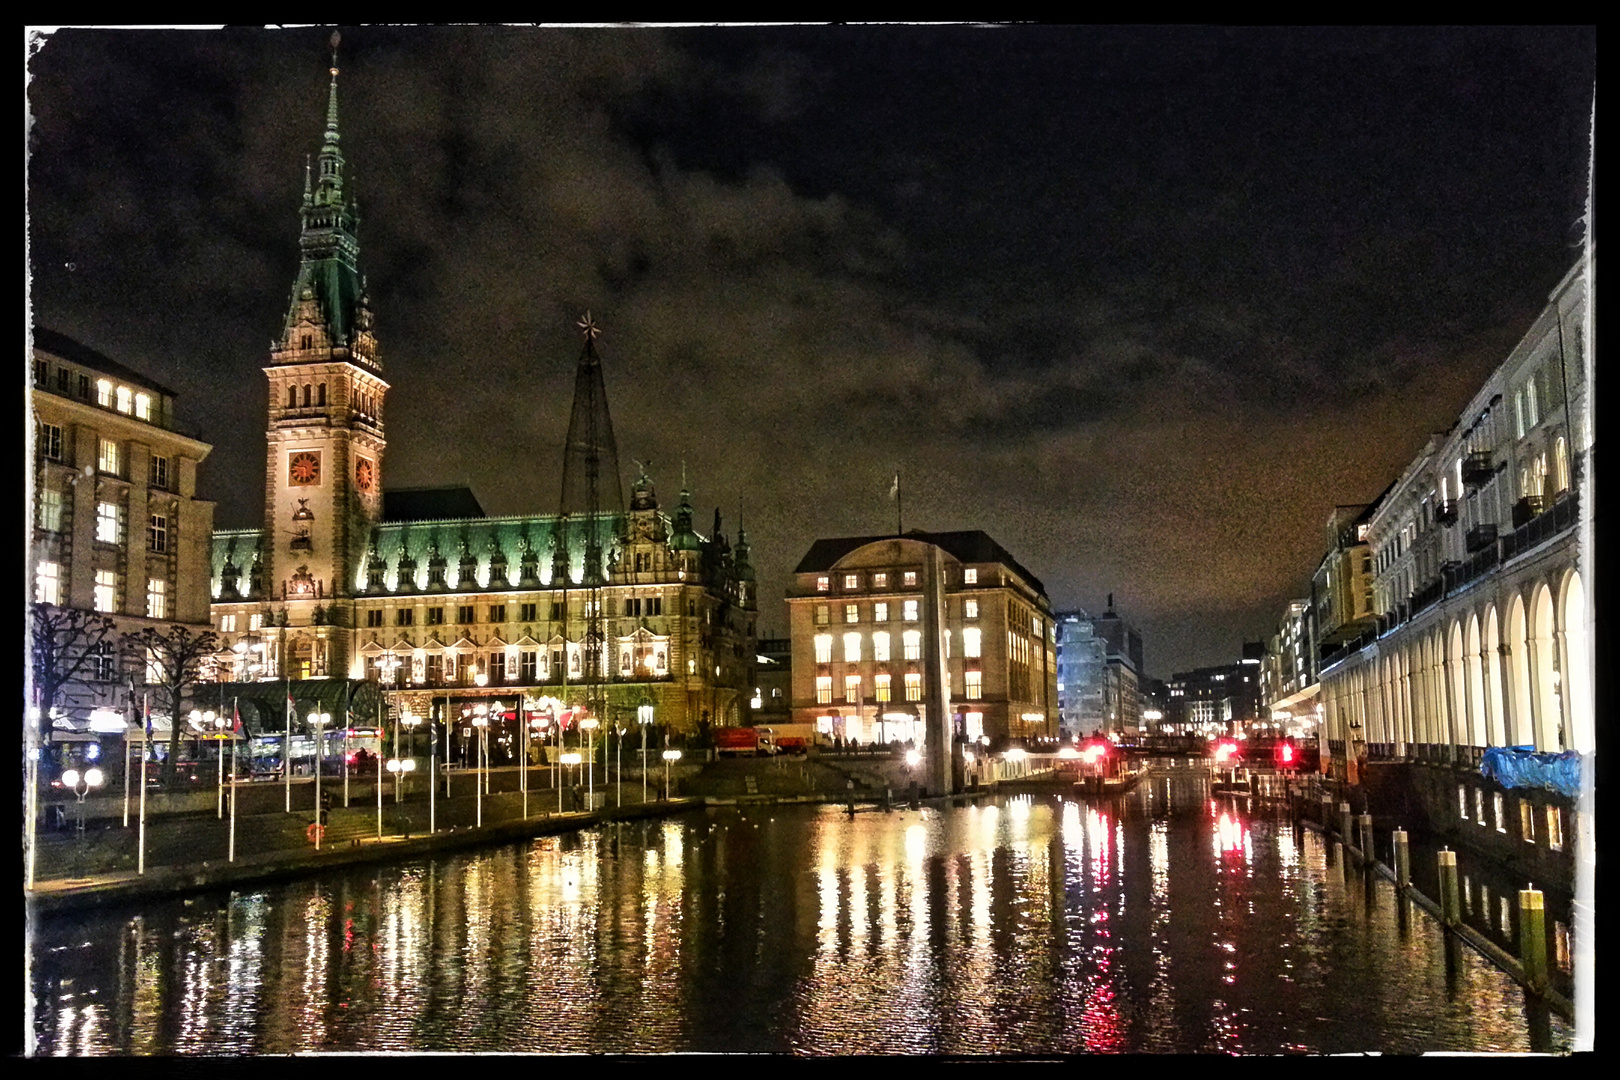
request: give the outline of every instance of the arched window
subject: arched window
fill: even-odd
[[[1555,490],[1560,493],[1570,489],[1570,478],[1567,446],[1564,437],[1559,437],[1555,443],[1554,457],[1555,473]]]
[[[287,408],[297,408],[297,386],[289,385],[287,391]]]
[[[323,407],[327,404],[326,397],[326,383],[318,384],[317,391],[317,405]]]
[[[304,408],[311,405],[311,384],[304,384],[302,398]]]

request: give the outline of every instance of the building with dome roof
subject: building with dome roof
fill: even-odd
[[[661,510],[652,478],[642,466],[625,503],[593,321],[586,315],[556,512],[490,517],[467,488],[387,489],[384,411],[389,389],[359,259],[354,199],[345,193],[334,60],[324,139],[313,170],[306,166],[299,267],[281,334],[270,350],[264,524],[257,529],[215,531],[211,548],[212,622],[224,639],[218,678],[232,682],[250,732],[268,737],[282,734],[290,711],[295,735],[303,734],[304,702],[353,702],[355,694],[418,717],[456,716],[499,701],[510,723],[519,705],[635,729],[640,706],[651,704],[657,726],[682,733],[745,722],[755,659],[757,599],[747,536],[739,526],[734,546],[723,534],[718,509],[708,535],[699,534],[685,480],[673,517]],[[348,727],[382,718],[356,716]]]

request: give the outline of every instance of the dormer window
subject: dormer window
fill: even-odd
[[[963,574],[963,580],[964,584],[972,585],[977,583],[977,572],[976,568],[965,568]]]
[[[830,587],[830,580],[828,576],[818,576],[816,580],[816,590],[819,592],[827,592]]]
[[[301,342],[301,349],[306,351],[312,349],[313,345],[313,338],[311,334],[303,334]]]
[[[133,393],[128,387],[120,386],[115,390],[116,410],[127,415],[132,411],[133,401]]]

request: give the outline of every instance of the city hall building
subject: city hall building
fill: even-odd
[[[269,391],[262,528],[214,532],[210,568],[213,625],[223,638],[218,677],[232,683],[257,734],[303,733],[305,710],[355,713],[352,724],[371,723],[391,706],[416,717],[463,714],[482,704],[510,720],[518,707],[597,716],[603,728],[635,727],[643,705],[653,705],[654,724],[681,733],[744,721],[754,677],[757,600],[747,537],[739,527],[734,546],[721,532],[718,510],[708,536],[697,532],[689,490],[671,516],[661,509],[652,480],[642,471],[625,502],[593,323],[586,317],[556,512],[488,517],[469,489],[391,490],[385,484],[388,444],[385,420],[390,389],[362,273],[352,200],[345,194],[334,67],[324,140],[302,202],[301,263],[279,336],[264,369]]]
[[[929,714],[950,716],[953,730],[971,740],[1058,736],[1056,624],[1042,583],[982,531],[932,533],[913,530],[904,535],[817,539],[797,567],[788,593],[793,722],[814,724],[821,734],[865,744],[913,741],[921,745]],[[938,581],[929,581],[927,566],[938,565]]]

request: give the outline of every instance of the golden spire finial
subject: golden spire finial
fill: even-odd
[[[594,321],[588,310],[582,318],[578,320],[576,324],[581,330],[588,343],[600,335],[600,329]]]

